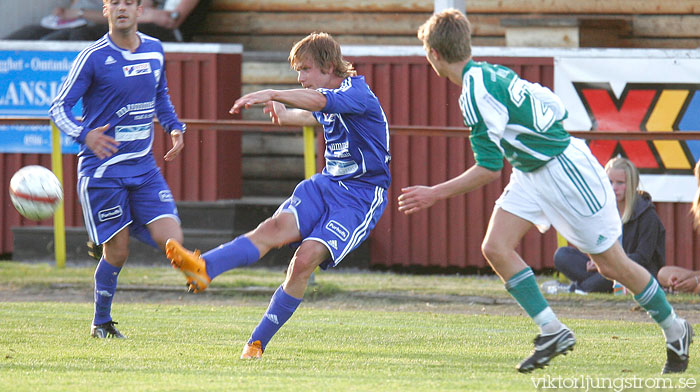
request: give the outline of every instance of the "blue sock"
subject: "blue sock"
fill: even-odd
[[[202,255],[206,263],[206,267],[207,273],[211,279],[228,270],[249,265],[257,261],[261,257],[257,248],[247,237],[242,235],[233,240],[207,252]]]
[[[96,269],[94,277],[95,281],[95,288],[94,297],[95,301],[94,310],[95,312],[93,322],[94,326],[111,321],[111,306],[114,295],[116,291],[118,274],[122,268],[113,266],[107,262],[103,256]]]
[[[285,292],[281,285],[273,295],[268,308],[260,322],[253,332],[248,343],[251,343],[257,340],[261,342],[262,349],[264,350],[267,344],[280,328],[292,315],[302,301],[303,300],[291,296]]]

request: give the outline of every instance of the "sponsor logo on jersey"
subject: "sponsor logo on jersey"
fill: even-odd
[[[124,66],[123,67],[124,76],[127,77],[137,76],[152,73],[150,63],[138,63],[140,64],[135,64]]]
[[[117,62],[116,61],[111,55],[109,56],[108,56],[104,63],[104,65],[109,65]]]
[[[103,210],[98,211],[98,218],[100,222],[103,222],[109,220],[115,219],[119,217],[123,214],[121,206],[117,206]]]
[[[350,157],[349,146],[349,142],[345,141],[345,142],[332,143],[328,144],[328,149],[330,150],[334,157],[339,158],[345,158]]]
[[[325,228],[333,233],[337,236],[343,241],[346,241],[349,236],[349,232],[346,228],[336,221],[335,220],[331,220],[326,224]]]
[[[336,250],[338,249],[337,246],[337,240],[329,240],[328,243],[332,248]]]
[[[328,123],[333,122],[338,115],[334,113],[323,113],[323,119],[325,123]]]
[[[115,127],[115,139],[120,142],[149,139],[151,132],[151,124],[139,124],[141,125],[119,126]]]
[[[161,202],[171,202],[174,200],[172,194],[170,190],[163,190],[159,192],[159,197]]]
[[[352,161],[333,160],[327,159],[326,162],[326,169],[329,174],[333,176],[340,176],[355,173],[359,167],[356,162]]]
[[[134,115],[138,114],[149,113],[153,113],[155,106],[155,100],[137,103],[131,103],[119,109],[116,113],[118,117],[123,117],[125,114],[130,113]]]

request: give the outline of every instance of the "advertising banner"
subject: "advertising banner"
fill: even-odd
[[[700,131],[700,58],[669,57],[665,58],[633,57],[570,57],[560,56],[555,58],[555,91],[563,100],[569,112],[568,118],[564,123],[566,129],[572,131],[592,131],[669,132]],[[588,145],[603,166],[612,157],[620,155],[630,159],[641,172],[641,188],[649,192],[655,201],[676,202],[691,202],[698,185],[691,171],[700,157],[700,141],[652,140],[592,140]]]
[[[44,51],[0,50],[0,116],[22,116],[46,118],[51,104],[68,72],[72,62],[79,51]],[[50,137],[51,133],[49,125],[0,125],[0,153],[51,153]],[[62,134],[63,153],[78,153],[78,145],[71,139]],[[82,103],[78,102],[73,112],[79,116],[82,112]]]

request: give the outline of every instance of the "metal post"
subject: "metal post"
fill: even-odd
[[[437,13],[446,9],[450,8],[454,8],[462,12],[466,15],[466,0],[434,0],[434,13]]]
[[[314,128],[310,126],[304,126],[303,129],[304,158],[305,172],[305,178],[309,178],[316,173],[315,150],[315,137]]]
[[[310,126],[304,126],[303,129],[304,161],[305,169],[305,178],[308,179],[316,173],[315,150],[315,135],[314,128]],[[315,275],[317,271],[321,271],[319,267],[316,267],[315,271],[310,275],[308,283],[310,285],[315,284]]]
[[[57,268],[65,268],[66,258],[65,220],[64,207],[64,201],[61,201],[53,217],[54,227],[54,245],[56,264]],[[52,164],[52,170],[64,189],[63,180],[62,153],[60,132],[53,122],[51,122],[51,128],[52,150],[51,154]]]

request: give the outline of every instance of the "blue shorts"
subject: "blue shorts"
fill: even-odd
[[[97,244],[105,243],[125,227],[131,225],[130,235],[152,246],[158,248],[147,229],[146,225],[161,218],[170,217],[180,222],[177,212],[177,208],[169,188],[159,169],[154,170],[132,178],[102,178],[78,177],[77,192],[81,203],[85,226],[91,240]]]
[[[327,176],[316,174],[309,179],[303,181],[297,185],[291,197],[281,204],[275,214],[286,212],[294,214],[303,241],[312,240],[325,244],[332,257],[321,264],[321,268],[325,269],[336,266],[346,255],[356,248],[365,240],[380,218],[387,204],[387,191],[381,187],[364,184],[353,181],[333,181]]]

